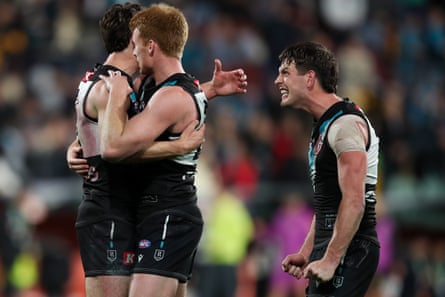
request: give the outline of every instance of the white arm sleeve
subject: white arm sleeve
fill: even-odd
[[[365,120],[359,116],[351,114],[352,115],[348,115],[342,116],[334,121],[330,127],[327,136],[329,145],[333,150],[337,157],[343,152],[354,151],[366,151],[366,145],[368,137],[368,131],[367,124]]]

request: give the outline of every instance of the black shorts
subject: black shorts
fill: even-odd
[[[144,218],[137,227],[137,236],[138,242],[137,253],[137,262],[133,270],[134,273],[154,274],[178,279],[180,283],[185,283],[191,277],[195,254],[202,234],[203,226],[203,222],[200,210],[195,203],[189,204],[155,212]]]
[[[107,219],[87,225],[76,227],[77,237],[82,262],[86,277],[104,275],[131,275],[133,267],[136,261],[134,225],[117,219]]]
[[[135,217],[131,202],[126,195],[118,194],[111,194],[101,191],[89,189],[84,189],[83,199],[78,208],[76,223],[76,230],[78,243],[85,276],[116,275],[130,275],[135,262]]]
[[[310,279],[306,294],[307,297],[348,297],[352,296],[357,297],[365,296],[376,271],[379,260],[379,247],[377,243],[364,239],[354,239],[348,249],[342,264],[339,265],[332,280],[325,283],[320,283]],[[310,258],[310,262],[323,258],[327,246],[323,247],[314,249]]]

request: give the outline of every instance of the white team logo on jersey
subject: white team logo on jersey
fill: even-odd
[[[333,280],[332,281],[333,286],[336,288],[342,287],[344,278],[343,276],[334,276]]]
[[[164,258],[165,254],[165,250],[161,249],[156,249],[154,253],[154,256],[153,256],[156,261],[160,261]]]
[[[117,250],[107,250],[107,260],[110,262],[114,262],[117,258]]]
[[[90,181],[90,182],[94,182],[98,181],[99,177],[99,173],[97,171],[96,167],[92,166],[90,166],[88,170],[88,174],[86,179]]]
[[[314,150],[314,156],[318,156],[319,153],[321,149],[324,142],[324,135],[320,134],[316,142],[315,141]]]
[[[138,257],[138,262],[139,264],[142,260],[144,256],[143,254],[139,254]]]

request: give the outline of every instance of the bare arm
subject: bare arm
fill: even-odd
[[[100,153],[103,158],[109,161],[114,161],[104,156],[108,156],[113,155],[113,151],[110,149],[119,144],[117,141],[122,133],[126,123],[128,121],[127,112],[129,101],[127,98],[132,91],[127,82],[126,79],[116,72],[109,71],[110,77],[101,76],[102,80],[104,80],[107,86],[109,93],[108,98],[108,102],[103,112],[99,113],[98,118],[100,137]],[[112,80],[111,76],[115,76],[115,80]],[[114,84],[110,83],[114,81]]]
[[[132,162],[164,158],[165,158],[182,154],[192,151],[201,145],[204,139],[204,129],[195,130],[195,128],[198,124],[198,120],[191,122],[181,135],[180,139],[173,141],[155,141],[149,146],[144,148],[127,158],[121,160],[119,161]],[[111,115],[122,120],[116,120],[110,124],[126,123],[127,116],[128,100],[125,98],[124,102],[120,105],[118,107],[121,112],[123,111],[122,115],[118,114],[119,112]],[[124,98],[125,91],[130,92],[132,91],[129,86],[126,88],[122,85],[122,95],[118,91],[116,96],[120,96]],[[104,121],[99,120],[100,131],[104,131],[101,125]],[[105,117],[104,113],[99,112],[98,117]],[[106,107],[101,109],[102,111],[106,112]],[[124,86],[126,82],[121,81]],[[106,95],[109,96],[108,91]]]
[[[331,127],[333,135],[328,135],[330,145],[337,154],[338,180],[342,195],[332,236],[327,249],[322,259],[310,263],[305,270],[305,277],[312,278],[325,282],[332,278],[336,269],[340,262],[358,229],[364,213],[365,207],[365,182],[367,167],[367,157],[365,149],[365,144],[367,140],[367,131],[363,129],[361,119],[355,116],[344,119],[337,124],[344,126]]]
[[[148,159],[168,157],[185,153],[190,151],[196,148],[203,142],[204,130],[200,131],[192,131],[183,138],[183,134],[179,141],[154,142],[146,148],[145,144],[140,151],[135,152],[133,156],[115,151],[112,150],[113,146],[108,141],[114,141],[110,133],[106,139],[101,136],[101,143],[103,155],[110,157],[110,160],[121,161],[131,156],[130,161],[144,160]],[[211,81],[205,83],[201,86],[208,99],[212,99],[216,96],[222,96],[236,94],[243,94],[247,92],[247,77],[242,69],[238,69],[229,71],[223,71],[220,59],[215,59],[215,66],[213,76]],[[117,131],[123,131],[123,127],[127,121],[126,112],[126,100],[121,100],[126,97],[132,90],[125,86],[125,82],[121,80],[120,85],[116,85],[115,89],[121,88],[114,96],[121,99],[116,101],[113,107],[108,110],[114,109],[119,112],[112,114],[106,112],[107,121],[105,129],[109,131],[113,129],[117,129]]]
[[[354,236],[360,224],[364,211],[364,183],[366,171],[366,154],[363,152],[346,152],[341,154],[338,160],[339,172],[339,180],[342,191],[342,198],[334,227],[333,235],[323,258],[319,261],[313,262],[313,267],[308,267],[307,276],[313,275],[321,281],[329,281],[333,276],[336,268],[339,264]]]
[[[178,140],[170,141],[158,141],[144,151],[143,152],[139,152],[125,160],[125,162],[134,162],[165,158],[187,153],[195,149],[204,142],[205,124],[198,130],[194,130],[198,123],[197,120],[188,125]],[[84,178],[88,177],[89,166],[86,159],[82,157],[82,148],[78,141],[74,140],[70,145],[67,150],[66,158],[68,167],[77,174]]]
[[[123,160],[133,155],[138,152],[143,151],[154,144],[154,140],[164,131],[175,124],[182,123],[182,130],[177,132],[182,132],[190,122],[192,117],[188,117],[188,121],[184,123],[184,115],[191,111],[197,113],[193,104],[184,104],[185,100],[181,100],[185,93],[187,97],[188,95],[182,88],[176,87],[171,87],[163,88],[154,95],[145,109],[130,120],[127,119],[126,111],[128,102],[127,97],[131,91],[128,87],[126,80],[118,73],[114,73],[107,77],[101,77],[107,84],[110,90],[109,100],[103,118],[103,126],[101,130],[101,154],[104,159],[115,162]]]
[[[247,92],[247,77],[243,69],[239,69],[228,71],[222,71],[222,64],[219,59],[215,59],[215,66],[212,79],[211,81],[204,83],[201,86],[208,100],[210,100],[217,96],[224,96],[236,94],[243,94]]]
[[[182,132],[179,140],[154,142],[153,145],[136,154],[130,159],[125,161],[133,162],[170,157],[190,152],[198,147],[203,143],[205,128],[204,126],[198,130],[193,129],[198,125],[198,120],[190,122],[189,126]],[[66,153],[66,159],[68,167],[74,172],[84,178],[88,177],[89,166],[87,161],[83,156],[82,147],[76,138],[68,147]],[[108,100],[109,93],[104,84],[99,82],[96,85],[90,93],[92,100],[88,100],[89,106],[89,113],[98,118],[99,130],[100,132],[102,129],[102,121],[106,107],[106,103]]]
[[[339,208],[332,238],[327,251],[327,257],[334,259],[340,259],[344,254],[359,226],[364,210],[365,201],[364,196],[366,172],[367,167],[366,144],[368,138],[366,124],[363,119],[355,115],[347,115],[338,119],[332,126],[329,133],[329,142],[337,156],[337,161],[339,184],[342,194],[342,199]]]
[[[198,124],[197,120],[189,124],[182,134],[178,140],[170,141],[156,141],[149,147],[144,151],[138,152],[124,161],[132,162],[165,158],[169,157],[184,154],[192,151],[200,146],[204,142],[205,124],[198,130],[195,129]]]

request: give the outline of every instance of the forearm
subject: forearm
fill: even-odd
[[[109,100],[102,119],[99,119],[100,127],[100,142],[101,154],[104,159],[111,161],[119,161],[129,156],[134,152],[125,154],[122,150],[125,144],[122,138],[126,123],[128,119],[125,106],[118,103],[121,99],[116,100],[114,97],[123,96],[127,96],[121,92],[116,92],[110,91]]]
[[[180,137],[176,140],[172,141],[161,141],[153,142],[150,146],[145,149],[141,150],[134,155],[129,158],[128,157],[128,161],[141,161],[153,159],[157,159],[166,158],[174,156],[181,155],[188,153],[198,148],[204,142],[205,124],[200,129],[196,130],[196,127],[198,123],[198,120],[192,120],[189,124],[182,132]]]
[[[300,248],[298,252],[298,253],[303,254],[307,261],[308,260],[313,248],[314,239],[315,231],[315,216],[314,214],[312,221],[309,231],[307,234],[303,244]]]
[[[143,151],[138,152],[125,160],[129,162],[140,161],[145,161],[166,158],[183,154],[187,152],[183,147],[178,141],[159,141],[152,143],[154,144]]]
[[[339,261],[346,251],[357,231],[361,222],[365,210],[364,189],[367,162],[366,153],[362,151],[353,151],[349,152],[341,152],[338,158],[338,168],[339,184],[342,195],[338,210],[332,238],[329,244],[325,256],[334,261]]]
[[[364,206],[361,202],[352,203],[348,202],[343,199],[340,204],[339,209],[334,227],[333,235],[328,246],[325,256],[329,258],[334,261],[340,262],[340,260],[345,254],[347,249],[356,233],[358,229],[364,213]]]

